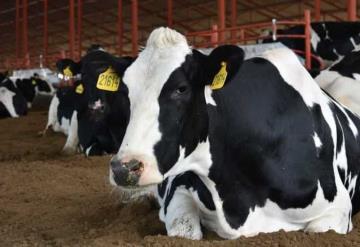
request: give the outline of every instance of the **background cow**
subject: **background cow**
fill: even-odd
[[[152,31],[145,48],[125,73],[124,82],[128,87],[131,113],[129,123],[119,151],[110,163],[110,180],[112,184],[130,188],[139,188],[159,183],[160,218],[164,221],[169,235],[198,239],[202,237],[201,224],[224,238],[236,238],[240,236],[251,236],[264,232],[301,230],[319,232],[333,230],[339,233],[346,233],[352,229],[351,216],[360,210],[359,183],[358,179],[359,171],[360,142],[359,135],[360,119],[331,99],[323,92],[300,63],[294,53],[287,49],[269,51],[261,56],[243,61],[243,51],[235,46],[221,46],[215,49],[207,56],[189,47],[184,36],[169,28],[160,28]]]
[[[312,53],[323,59],[328,65],[339,59],[343,56],[360,47],[360,22],[315,22],[311,24],[311,45]],[[291,49],[305,51],[305,43],[304,39],[281,38],[277,38],[275,42],[281,42]],[[296,26],[282,30],[278,30],[277,34],[304,34],[304,26]],[[274,42],[274,39],[266,39],[261,42],[265,43]],[[313,68],[319,68],[318,62],[314,59]],[[270,31],[268,34],[273,35]]]
[[[25,98],[21,92],[9,78],[8,79],[7,73],[0,73],[0,116],[1,118],[8,117],[17,117],[28,114],[27,113],[27,102]]]
[[[354,112],[360,115],[360,98],[359,94],[360,90],[360,51],[354,51],[349,54],[345,56],[325,70],[319,72],[313,75],[315,79],[321,87],[333,97],[341,103],[346,106]]]
[[[80,145],[83,151],[88,155],[101,155],[105,153],[114,153],[118,150],[124,135],[129,115],[129,108],[127,96],[127,87],[121,83],[123,73],[132,61],[130,58],[117,58],[101,50],[97,50],[89,53],[82,58],[81,62],[81,66],[82,83],[84,87],[84,96],[85,100],[81,103],[77,109],[78,128],[77,132]],[[110,86],[109,88],[99,86],[100,78],[104,78]],[[68,141],[72,143],[76,143],[69,138]]]

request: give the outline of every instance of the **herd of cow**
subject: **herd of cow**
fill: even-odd
[[[78,62],[68,59],[59,60],[56,64],[63,86],[58,88],[50,103],[48,121],[42,135],[50,128],[68,135],[63,151],[68,154],[80,151],[87,155],[115,154],[110,162],[109,173],[110,183],[130,193],[149,194],[156,196],[160,207],[159,218],[164,222],[169,236],[178,236],[194,239],[202,239],[202,226],[215,232],[223,238],[236,238],[240,236],[251,236],[264,232],[303,230],[317,232],[333,231],[344,234],[352,230],[352,216],[360,210],[360,182],[358,178],[360,171],[360,117],[360,101],[357,92],[360,76],[357,64],[359,59],[360,29],[356,32],[357,24],[342,23],[314,23],[312,31],[312,52],[332,63],[327,69],[307,71],[293,52],[286,48],[267,51],[263,55],[245,60],[243,50],[237,46],[225,45],[217,47],[208,56],[189,46],[183,35],[169,28],[157,28],[150,34],[145,47],[136,58],[112,56],[100,48],[92,49]],[[13,82],[2,73],[0,80],[0,115],[14,117],[25,114],[35,95],[43,91],[53,93],[53,88],[37,76]],[[303,43],[280,40],[292,49],[304,47]],[[299,30],[295,28],[287,31],[292,33]]]

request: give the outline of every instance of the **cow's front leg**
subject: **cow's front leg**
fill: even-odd
[[[72,115],[71,121],[70,124],[69,133],[67,137],[67,139],[62,152],[67,155],[75,154],[76,153],[79,142],[78,133],[78,126],[77,113],[75,110]]]
[[[167,205],[166,204],[161,208],[160,215],[161,220],[165,223],[168,235],[182,237],[192,239],[202,239],[202,234],[201,227],[200,223],[199,210],[190,192],[182,187],[180,187],[175,190],[175,192]],[[169,198],[165,199],[169,201]],[[166,206],[168,207],[165,209]]]

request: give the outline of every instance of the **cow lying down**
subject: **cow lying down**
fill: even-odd
[[[352,110],[354,112],[360,115],[360,98],[359,94],[360,90],[360,51],[354,51],[349,54],[345,56],[331,66],[325,70],[321,71],[315,78],[319,85],[333,97],[345,106]]]
[[[244,52],[236,46],[221,46],[215,49],[207,56],[190,47],[184,36],[169,28],[158,28],[152,32],[143,51],[126,71],[123,80],[128,88],[130,105],[130,119],[123,141],[117,154],[110,163],[110,182],[114,185],[131,189],[139,189],[158,184],[158,199],[161,206],[160,219],[165,223],[168,235],[197,239],[202,239],[201,225],[215,232],[221,237],[230,239],[281,230],[290,231],[301,230],[315,232],[335,231],[344,234],[352,230],[352,216],[359,211],[360,205],[358,176],[359,172],[360,142],[359,135],[360,119],[326,95],[312,78],[290,50],[282,49],[266,52],[262,56],[243,61]]]
[[[117,58],[104,51],[98,50],[90,52],[83,57],[79,63],[66,59],[58,61],[57,65],[61,78],[73,82],[69,83],[62,83],[69,86],[59,88],[50,105],[49,112],[48,122],[44,132],[50,127],[55,131],[63,132],[67,137],[63,150],[65,154],[73,154],[79,149],[88,156],[93,155],[101,155],[107,153],[116,153],[123,138],[128,120],[129,110],[129,106],[127,96],[127,88],[121,84],[121,78],[125,70],[132,60],[127,58]]]

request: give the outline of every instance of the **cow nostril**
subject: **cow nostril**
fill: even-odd
[[[144,166],[143,163],[137,160],[133,159],[134,160],[130,160],[126,165],[129,170],[129,171],[137,173],[140,173],[143,169]]]
[[[113,156],[111,159],[110,164],[112,168],[114,168],[121,165],[121,162],[118,160],[116,156]]]

